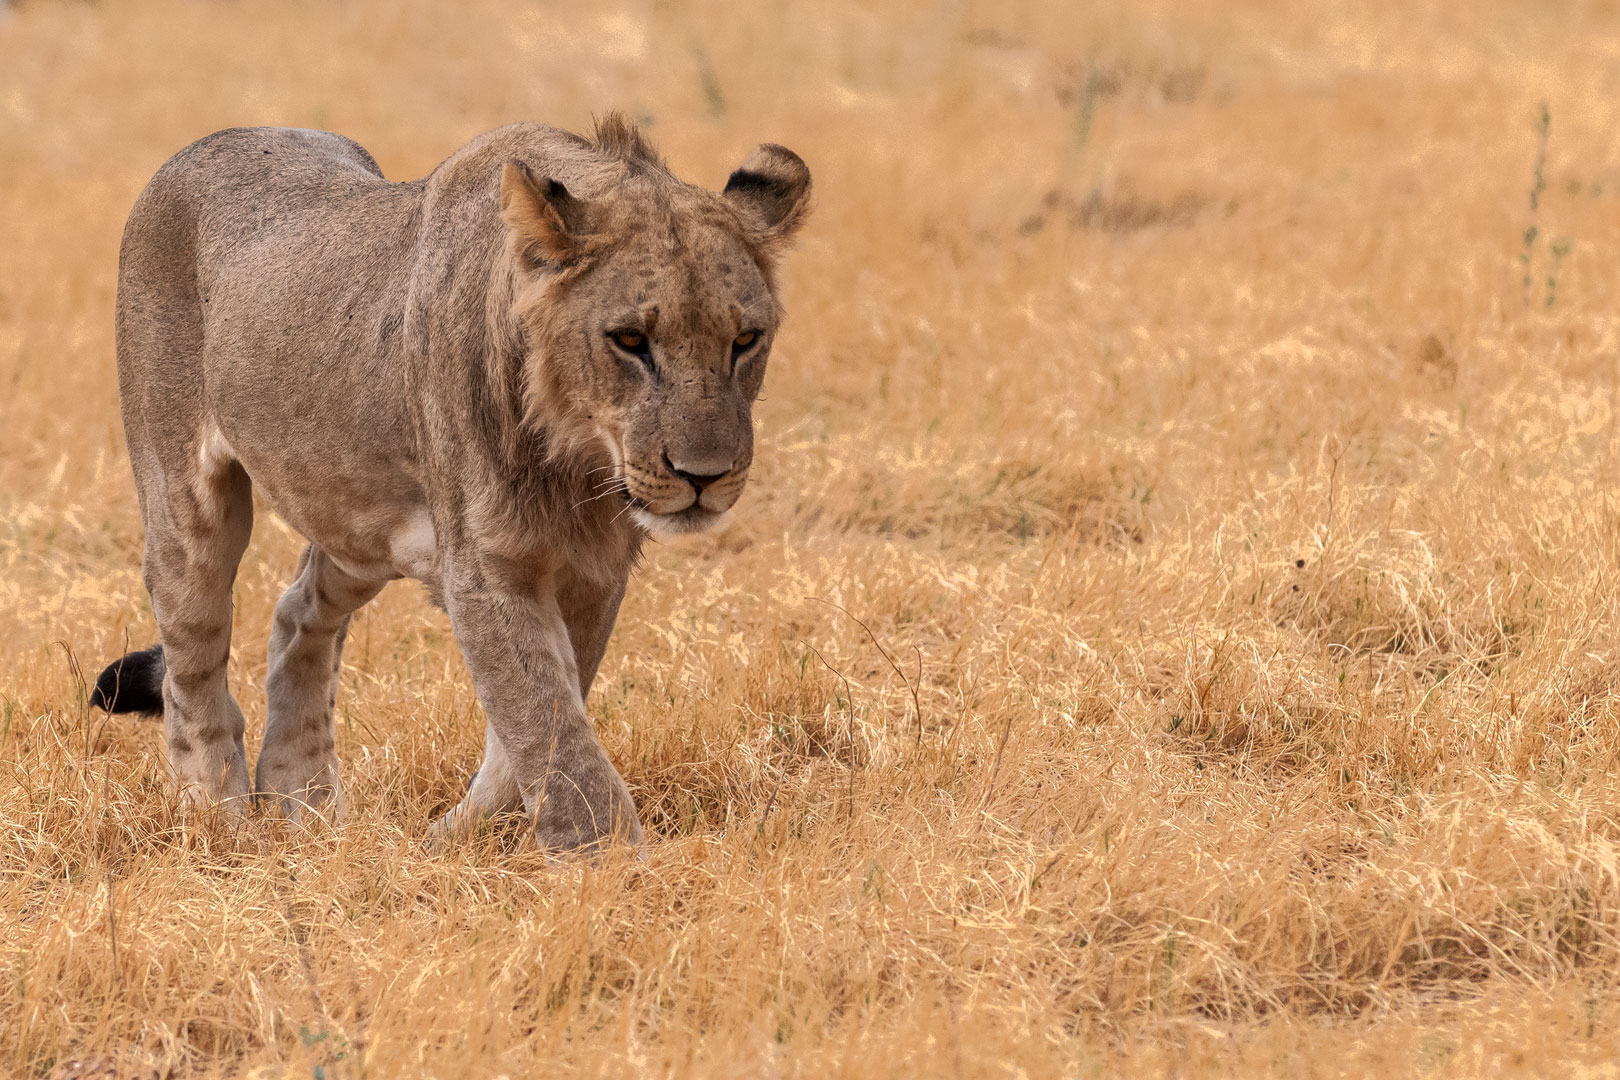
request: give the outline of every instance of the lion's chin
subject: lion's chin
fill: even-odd
[[[701,532],[713,528],[725,519],[729,511],[713,511],[694,504],[682,510],[663,514],[655,513],[642,507],[633,507],[632,514],[635,520],[644,530],[653,535],[672,536]]]

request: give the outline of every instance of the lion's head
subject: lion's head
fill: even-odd
[[[589,168],[571,179],[585,195],[517,160],[504,165],[500,198],[518,287],[516,309],[528,355],[525,385],[528,418],[547,427],[557,446],[604,449],[611,460],[595,477],[598,492],[621,491],[638,523],[651,532],[676,533],[707,529],[732,507],[745,485],[753,453],[752,405],[759,393],[781,313],[774,291],[773,262],[804,218],[811,186],[808,168],[794,152],[769,144],[755,148],[718,194],[676,179],[635,128],[616,116],[598,124]]]

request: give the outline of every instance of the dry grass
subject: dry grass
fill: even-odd
[[[33,3],[0,16],[0,1073],[21,1076],[1027,1075],[1613,1075],[1620,1046],[1620,509],[1614,500],[1620,375],[1620,99],[1614,91],[1616,17],[1602,4],[1073,4],[557,5]],[[140,527],[119,433],[110,331],[117,234],[135,192],[171,151],[213,128],[254,122],[329,127],[360,139],[394,178],[419,175],[474,133],[516,117],[579,126],[612,105],[641,114],[683,174],[716,185],[755,140],[785,141],[816,170],[819,213],[787,276],[792,319],[768,382],[757,479],[727,532],[652,549],[593,693],[593,714],[657,836],[649,860],[548,867],[507,828],[445,856],[418,847],[428,821],[454,801],[478,758],[483,722],[443,619],[404,584],[360,615],[344,669],[340,742],[354,815],[334,836],[177,821],[152,723],[87,713],[81,673],[155,635],[138,574]],[[233,682],[257,731],[269,614],[299,543],[266,513],[239,580]],[[1536,190],[1541,102],[1552,118]]]

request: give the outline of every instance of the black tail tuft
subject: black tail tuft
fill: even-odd
[[[166,666],[162,648],[160,643],[144,650],[129,653],[111,664],[101,672],[90,695],[89,704],[110,713],[141,713],[159,715],[164,711],[162,687]]]

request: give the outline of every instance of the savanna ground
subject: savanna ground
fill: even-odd
[[[1431,4],[911,3],[554,5],[33,3],[0,11],[0,1070],[14,1076],[1026,1075],[1615,1075],[1620,1043],[1620,515],[1620,16],[1609,3]],[[444,619],[411,584],[396,584],[357,619],[344,669],[338,734],[353,815],[337,832],[291,833],[264,819],[239,832],[176,817],[154,722],[86,712],[83,676],[155,633],[138,574],[141,532],[117,416],[110,318],[118,234],[135,193],[169,153],[213,128],[254,123],[329,127],[361,140],[393,178],[418,177],[473,134],[518,117],[581,127],[610,106],[639,115],[684,176],[716,187],[755,141],[784,141],[813,165],[819,209],[785,277],[790,316],[767,382],[756,479],[719,534],[651,547],[594,690],[591,710],[655,837],[649,858],[550,866],[510,826],[442,855],[419,843],[478,763],[483,722]],[[269,615],[301,543],[265,511],[238,581],[232,681],[257,737]]]

